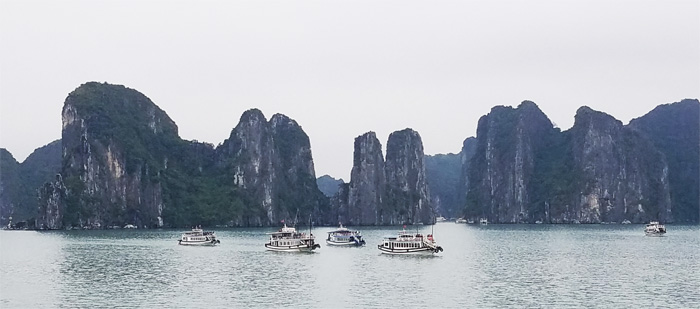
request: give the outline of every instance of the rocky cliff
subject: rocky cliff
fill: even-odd
[[[491,222],[508,223],[526,222],[581,223],[620,222],[624,220],[640,223],[655,219],[672,222],[667,166],[664,157],[646,137],[606,114],[584,107],[577,111],[574,125],[569,131],[559,132],[533,102],[524,102],[517,108],[497,107],[480,119],[477,134],[477,148],[469,169],[466,214],[470,217],[487,217]]]
[[[274,166],[281,164],[274,152],[273,138],[269,123],[261,111],[253,108],[243,113],[237,126],[233,129],[229,138],[217,149],[218,165],[223,166],[226,172],[232,175],[230,186],[239,188],[245,193],[248,203],[255,205],[258,211],[243,214],[244,218],[238,218],[234,221],[246,220],[248,224],[261,225],[275,219],[279,214],[274,213],[273,196],[274,180],[277,176]],[[289,215],[284,212],[284,216]]]
[[[277,201],[281,212],[286,212],[290,215],[286,218],[292,219],[292,213],[301,222],[307,222],[311,219],[318,224],[325,224],[324,218],[329,209],[329,201],[318,188],[316,182],[315,170],[309,138],[298,123],[292,119],[282,114],[274,114],[270,120],[271,128],[278,158],[280,163],[276,188]],[[269,223],[276,224],[285,217],[279,216]]]
[[[467,216],[474,218],[487,217],[491,222],[514,223],[532,221],[532,215],[530,210],[531,196],[531,183],[535,170],[536,158],[542,153],[547,151],[545,147],[547,139],[554,130],[552,123],[533,102],[525,101],[515,108],[500,106],[494,107],[489,114],[479,119],[477,131],[477,146],[469,169],[467,197]]]
[[[296,221],[305,223],[311,215],[316,216],[316,222],[322,221],[321,217],[328,209],[328,202],[317,186],[309,138],[295,121],[284,115],[276,114],[268,122],[260,110],[252,109],[243,114],[238,125],[233,129],[230,137],[217,149],[218,165],[224,167],[224,173],[231,175],[231,186],[237,187],[244,196],[249,209],[234,220],[234,225],[274,225],[283,220],[290,222]]]
[[[460,182],[461,154],[446,154],[426,155],[424,160],[426,171],[427,184],[430,192],[436,216],[453,217],[463,208],[459,205],[458,187]]]
[[[55,180],[50,182],[46,182],[39,190],[39,201],[38,216],[36,219],[36,228],[43,229],[60,229],[64,227],[63,216],[66,209],[65,205],[69,202],[66,199],[67,190],[64,183],[61,175],[57,173]]]
[[[354,147],[353,165],[351,173],[351,180],[349,184],[347,211],[340,214],[339,221],[357,225],[370,225],[383,224],[387,222],[392,222],[388,215],[385,222],[383,211],[386,191],[385,164],[381,145],[374,132],[369,132],[355,138]]]
[[[18,170],[19,170],[19,164],[9,151],[3,148],[0,148],[0,225],[4,226],[8,224],[9,218],[13,216],[13,214],[18,196],[21,191],[20,186]]]
[[[469,175],[471,167],[471,163],[477,148],[477,139],[474,137],[468,137],[463,142],[462,148],[459,155],[460,161],[460,169],[459,180],[456,189],[457,187],[456,197],[457,205],[455,205],[454,210],[451,217],[458,217],[464,215],[459,210],[463,209],[466,204],[467,199],[466,199],[469,186]]]
[[[208,225],[222,224],[244,226],[277,224],[283,219],[306,216],[327,211],[328,203],[316,186],[309,140],[299,125],[284,115],[274,115],[268,123],[260,111],[252,110],[245,113],[229,139],[216,149],[211,144],[180,140],[176,124],[147,97],[135,90],[118,85],[86,83],[68,95],[63,108],[63,151],[61,177],[42,187],[39,218],[41,225],[53,229],[73,227],[101,228],[131,224],[141,227]]]
[[[673,205],[671,211],[675,222],[694,223],[700,223],[700,102],[696,99],[686,99],[679,102],[660,105],[645,115],[630,122],[629,126],[642,133],[650,139],[656,148],[663,153],[668,164],[668,180],[670,188],[670,198]]]
[[[4,149],[0,150],[0,196],[0,224],[4,225],[8,223],[7,219],[11,216],[14,224],[24,221],[28,227],[34,226],[37,213],[39,191],[45,182],[52,181],[61,168],[61,141],[57,140],[34,150],[22,163],[16,162],[10,153]]]
[[[574,126],[570,129],[572,137],[571,144],[575,170],[579,175],[578,190],[572,195],[573,209],[566,211],[560,210],[558,214],[552,213],[552,222],[564,222],[576,219],[582,223],[619,222],[626,220],[639,223],[655,219],[665,222],[672,222],[668,180],[668,168],[664,158],[647,139],[628,127],[624,127],[621,122],[604,113],[595,111],[587,107],[582,107],[576,113]]]
[[[339,192],[331,198],[332,208],[330,222],[334,220],[351,225],[389,225],[422,223],[431,225],[434,221],[435,213],[431,200],[427,182],[422,141],[419,134],[411,129],[391,133],[387,145],[387,155],[385,161],[382,151],[382,147],[374,132],[369,132],[357,137],[354,143],[354,157],[350,183],[340,186]]]
[[[421,138],[417,131],[410,129],[392,132],[388,138],[385,170],[387,189],[384,211],[380,214],[380,218],[391,218],[388,222],[384,219],[381,221],[393,224],[404,222],[430,224],[434,222],[435,215],[426,181],[426,174],[424,162],[424,152]]]
[[[97,228],[114,225],[131,224],[150,227],[163,225],[162,213],[163,209],[162,188],[160,177],[163,171],[167,170],[170,153],[176,152],[176,143],[180,141],[175,123],[147,97],[137,91],[122,86],[96,83],[86,83],[70,93],[66,99],[62,112],[63,126],[62,136],[63,146],[63,165],[61,173],[65,184],[66,209],[57,211],[63,217],[56,221],[68,226],[88,226]]]

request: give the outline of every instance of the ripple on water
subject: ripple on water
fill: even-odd
[[[492,308],[497,307],[575,308],[665,307],[700,308],[700,240],[698,227],[670,226],[668,237],[656,238],[644,237],[641,226],[549,226],[489,225],[484,227],[444,223],[433,227],[436,238],[445,251],[438,256],[393,256],[380,254],[376,247],[384,235],[396,233],[396,228],[362,228],[367,244],[361,248],[340,248],[323,245],[317,252],[310,254],[267,252],[263,246],[271,229],[238,229],[216,230],[222,244],[216,247],[196,247],[178,246],[176,240],[182,231],[170,230],[142,231],[0,232],[0,308],[155,307],[269,308],[275,307],[349,308],[462,307]],[[332,228],[315,228],[313,234],[324,235]],[[418,227],[421,233],[429,232],[431,227]]]

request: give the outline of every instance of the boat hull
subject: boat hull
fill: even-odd
[[[646,232],[645,234],[646,236],[655,237],[660,237],[665,236],[666,233],[664,232],[665,233],[653,232]]]
[[[221,242],[218,240],[198,241],[186,241],[178,240],[178,244],[180,245],[189,246],[215,246]]]
[[[326,242],[328,245],[337,246],[361,246],[365,244],[362,242],[358,243],[354,241],[344,242],[339,242],[330,240],[326,240]]]
[[[396,248],[392,249],[388,248],[378,245],[378,249],[384,254],[395,255],[433,255],[437,253],[434,249],[425,247],[423,248],[402,248],[398,249]]]
[[[308,245],[304,245],[282,246],[274,246],[268,243],[265,244],[266,249],[270,251],[283,252],[314,252],[312,251],[320,247],[320,245],[316,244],[310,246]]]

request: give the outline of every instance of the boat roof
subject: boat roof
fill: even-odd
[[[339,223],[339,227],[335,230],[327,232],[328,233],[346,232],[352,232],[352,231],[343,226],[342,223]]]
[[[296,229],[293,227],[287,227],[285,223],[285,225],[277,231],[276,232],[268,233],[266,234],[270,235],[277,234],[292,233],[296,233]]]
[[[426,236],[419,232],[414,233],[404,229],[400,231],[399,230],[398,235],[389,235],[382,237],[385,239],[391,240],[400,239],[406,239],[408,238],[413,239],[418,238],[418,239],[426,237]],[[432,234],[427,234],[428,238],[432,237]]]

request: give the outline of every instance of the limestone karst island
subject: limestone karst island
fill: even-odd
[[[460,154],[425,155],[420,133],[408,128],[399,128],[386,140],[386,153],[374,132],[360,132],[354,142],[353,166],[349,183],[325,175],[317,179],[309,138],[297,121],[278,113],[268,118],[258,109],[245,111],[227,139],[217,145],[180,139],[176,123],[143,93],[120,85],[86,82],[67,95],[62,112],[62,138],[38,149],[20,164],[6,149],[0,149],[0,225],[23,229],[102,229],[130,224],[140,228],[185,227],[199,224],[210,226],[277,226],[282,221],[321,225],[379,225],[432,224],[439,218],[487,219],[489,223],[641,223],[657,220],[681,223],[698,223],[700,104],[696,98],[661,105],[626,125],[610,115],[584,106],[578,109],[573,127],[564,131],[556,128],[534,102],[524,101],[516,107],[496,106],[479,120],[476,137],[466,137]]]

